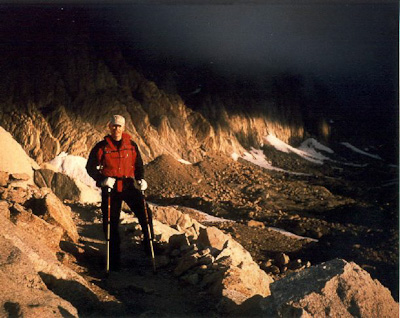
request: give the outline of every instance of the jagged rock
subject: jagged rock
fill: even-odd
[[[362,318],[385,317],[389,318],[398,317],[399,313],[399,305],[395,302],[388,289],[381,285],[377,280],[373,280],[367,272],[360,268],[357,264],[339,259],[335,259],[288,276],[270,285],[272,295],[259,302],[265,316],[276,317],[343,317],[358,317]]]
[[[221,293],[222,297],[220,306],[220,310],[229,312],[234,309],[234,304],[238,305],[247,299],[255,295],[262,295],[266,296],[270,294],[269,286],[273,281],[273,279],[263,271],[258,266],[252,259],[251,255],[238,243],[232,239],[228,239],[226,245],[220,254],[216,258],[216,263],[223,262],[228,265],[224,272],[222,280],[213,286],[212,289],[217,294]]]
[[[222,231],[215,227],[208,227],[206,228],[200,229],[200,233],[198,239],[198,244],[203,246],[204,247],[210,247],[214,248],[218,250],[223,250],[224,246],[228,239],[228,236],[223,233]]]
[[[24,271],[18,275],[11,276],[12,271],[5,269],[0,269],[0,281],[3,288],[0,298],[0,316],[5,317],[58,317],[62,318],[67,317],[78,317],[78,311],[71,304],[47,289],[45,285],[41,280],[39,275],[33,271],[28,262],[24,267],[23,262],[19,267]],[[6,245],[2,241],[2,247],[11,247]],[[27,277],[22,283],[20,277]],[[2,255],[6,256],[9,254],[1,252]]]
[[[153,225],[155,237],[156,240],[161,243],[168,243],[171,237],[175,235],[179,235],[183,234],[169,226],[164,224],[157,220],[153,220]]]
[[[24,181],[28,181],[30,178],[30,176],[26,173],[11,173],[10,175],[10,179],[13,180]]]
[[[51,224],[57,225],[61,227],[65,232],[65,237],[77,243],[79,237],[76,226],[72,218],[71,209],[63,204],[56,195],[51,192],[46,195],[41,199],[34,199],[29,203],[34,213],[42,218]]]
[[[15,187],[11,185],[2,193],[2,195],[1,196],[3,200],[8,200],[8,201],[16,203],[23,204],[28,200],[30,199],[31,195],[31,193],[25,189],[19,186]]]
[[[204,228],[204,226],[186,214],[183,213],[172,207],[167,206],[163,206],[151,205],[151,208],[155,219],[161,222],[161,223],[169,225],[170,227],[174,227],[179,226],[186,233],[189,238],[189,235],[192,239],[196,239],[201,228]],[[175,232],[179,234],[179,231]]]
[[[230,311],[237,305],[257,294],[265,296],[270,295],[269,284],[274,280],[264,272],[259,267],[253,260],[250,254],[238,243],[215,227],[208,227],[202,226],[198,228],[200,233],[197,239],[193,239],[193,244],[189,246],[187,239],[187,233],[182,228],[179,235],[174,235],[170,236],[170,243],[172,244],[169,249],[171,257],[176,257],[182,254],[177,248],[179,247],[181,240],[184,240],[184,245],[195,248],[186,251],[182,251],[183,255],[178,260],[177,264],[174,269],[174,275],[181,278],[185,281],[191,283],[200,281],[200,276],[194,274],[201,274],[201,280],[200,284],[203,288],[207,288],[210,292],[217,296],[220,302],[220,310],[226,312]],[[181,215],[182,213],[171,207],[152,206],[153,212],[156,218],[155,223],[155,231],[162,229],[170,229],[174,226],[179,229],[178,222],[183,219]],[[188,215],[185,217],[187,224],[196,224],[196,221],[191,219]],[[159,227],[158,220],[168,223],[170,227]],[[195,245],[199,246],[199,251]]]

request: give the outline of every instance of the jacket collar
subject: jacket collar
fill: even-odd
[[[131,136],[128,134],[123,132],[121,142],[121,147],[123,146],[127,146],[130,144]],[[104,138],[107,143],[113,150],[117,150],[116,145],[115,147],[114,141],[111,136],[112,135],[108,135],[104,137]]]

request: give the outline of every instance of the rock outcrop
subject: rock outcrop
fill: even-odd
[[[393,318],[399,316],[399,305],[395,302],[388,289],[381,285],[377,280],[373,280],[369,274],[355,263],[349,263],[341,259],[335,259],[288,276],[270,285],[271,295],[259,302],[258,308],[260,316],[275,317],[353,317],[367,318],[380,317]]]
[[[0,148],[2,149],[0,152],[0,170],[5,172],[12,173],[26,174],[28,177],[27,181],[32,184],[33,182],[33,175],[34,171],[33,168],[38,168],[37,163],[32,160],[25,152],[19,143],[14,139],[10,133],[6,131],[3,127],[0,127]]]
[[[219,311],[224,312],[229,312],[235,307],[255,295],[266,296],[270,294],[269,286],[273,281],[253,260],[249,253],[229,235],[225,234],[215,227],[205,227],[185,214],[171,207],[151,206],[156,220],[178,230],[169,236],[167,248],[168,255],[174,265],[174,275],[191,284],[198,284],[219,299]],[[160,232],[157,222],[155,224],[155,233]]]
[[[33,317],[37,316],[66,317],[78,317],[76,306],[81,302],[88,302],[93,304],[97,299],[87,282],[80,276],[62,263],[65,254],[60,248],[60,242],[65,239],[73,241],[78,241],[77,231],[71,216],[71,211],[48,189],[44,188],[40,189],[33,185],[29,185],[25,188],[18,187],[18,182],[9,178],[9,182],[0,188],[1,195],[0,208],[0,221],[2,225],[0,233],[1,250],[0,263],[0,275],[1,285],[5,287],[0,297],[0,312],[5,316]],[[35,213],[32,212],[31,207],[35,207]],[[36,204],[41,201],[45,204]]]

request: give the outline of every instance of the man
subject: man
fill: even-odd
[[[88,174],[96,181],[96,185],[102,188],[102,201],[101,206],[103,217],[103,230],[106,235],[107,231],[108,205],[108,195],[110,195],[111,216],[110,219],[110,270],[119,270],[120,266],[120,243],[119,226],[122,201],[125,201],[129,207],[135,214],[139,221],[144,235],[144,241],[145,251],[149,253],[149,236],[145,212],[144,201],[142,191],[147,190],[147,183],[144,179],[144,171],[142,159],[136,143],[132,141],[130,135],[124,133],[125,125],[125,118],[119,115],[113,115],[108,126],[110,134],[104,137],[104,140],[97,143],[90,153],[86,167]],[[148,209],[150,223],[152,219],[150,209]]]

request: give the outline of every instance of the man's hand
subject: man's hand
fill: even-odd
[[[114,187],[116,180],[115,178],[107,177],[106,179],[102,181],[101,186],[103,187],[107,187],[111,189]]]
[[[148,185],[146,181],[147,180],[141,179],[140,180],[136,180],[135,185],[136,188],[141,191],[145,191],[147,189]]]

